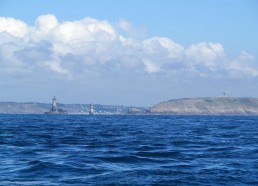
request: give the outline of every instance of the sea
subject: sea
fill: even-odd
[[[48,186],[57,185],[138,185],[258,185],[258,116],[182,116],[160,115],[38,115],[0,115],[0,185],[27,185]]]

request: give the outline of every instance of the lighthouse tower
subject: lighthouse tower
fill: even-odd
[[[90,104],[89,114],[92,115],[94,114],[94,111],[93,106],[94,105]]]
[[[51,111],[55,111],[54,112],[58,111],[57,104],[57,99],[55,95],[54,98],[52,100],[52,107]]]
[[[68,112],[66,110],[58,108],[57,105],[57,99],[55,95],[52,99],[52,107],[50,111],[44,113],[47,114],[68,114]]]

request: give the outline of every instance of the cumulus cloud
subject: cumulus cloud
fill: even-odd
[[[36,21],[36,30],[40,31],[38,32],[44,32],[42,33],[48,34],[48,32],[49,32],[57,26],[58,26],[58,21],[54,15],[42,15],[41,17],[40,15]]]
[[[13,36],[18,37],[24,37],[28,32],[28,26],[23,22],[22,21],[11,18],[8,18],[0,17],[0,33],[6,32],[7,33]]]
[[[11,18],[0,17],[0,63],[1,71],[12,71],[13,73],[32,72],[44,73],[45,72],[52,73],[58,76],[66,76],[70,78],[83,78],[88,77],[91,73],[98,74],[100,77],[119,72],[128,71],[132,73],[153,76],[160,74],[183,76],[191,73],[196,76],[216,76],[220,74],[233,77],[246,76],[254,77],[258,76],[257,64],[255,64],[255,57],[247,52],[243,51],[234,59],[230,59],[227,55],[221,43],[203,42],[186,47],[179,44],[168,38],[162,37],[154,37],[142,39],[133,36],[138,33],[131,24],[124,20],[120,20],[118,24],[120,29],[128,33],[133,33],[128,35],[124,35],[114,26],[105,20],[99,20],[88,17],[80,20],[61,22],[53,15],[43,15],[38,17],[33,26],[28,25],[22,21]]]
[[[195,64],[198,64],[203,65],[209,68],[220,66],[222,64],[217,64],[223,62],[225,58],[225,55],[223,46],[219,43],[209,43],[203,42],[195,45],[193,45],[186,49],[185,53],[186,57],[187,60]]]
[[[250,54],[243,50],[237,58],[230,61],[229,61],[225,67],[225,68],[229,70],[230,73],[235,75],[242,76],[243,74],[247,74],[252,77],[254,77],[258,76],[258,69],[256,64],[255,66],[255,58],[254,56]]]

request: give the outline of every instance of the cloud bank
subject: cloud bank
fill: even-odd
[[[176,76],[180,76],[191,75],[204,77],[211,76],[230,76],[234,77],[245,76],[253,77],[258,76],[258,71],[254,56],[244,51],[243,51],[234,59],[228,58],[221,43],[202,42],[185,47],[168,38],[162,37],[154,37],[142,39],[138,39],[121,35],[117,27],[112,25],[106,20],[103,21],[87,17],[83,19],[75,21],[59,22],[54,15],[43,15],[38,17],[34,25],[30,26],[22,21],[11,18],[0,18],[0,61],[1,71],[17,73],[41,73],[45,72],[52,73],[72,79],[87,77],[87,75],[93,71],[101,74],[103,71],[111,73],[118,71],[129,70],[133,73],[145,73],[150,75],[165,74]],[[119,27],[125,31],[137,33],[132,25],[124,20],[120,20]]]
[[[113,25],[106,20],[99,20],[88,17],[80,20],[61,22],[53,15],[42,15],[37,18],[34,25],[29,25],[22,21],[12,18],[0,17],[0,72],[2,85],[12,81],[12,86],[19,86],[19,82],[23,80],[27,83],[29,88],[37,86],[41,91],[46,89],[47,86],[54,86],[54,82],[70,82],[69,87],[78,84],[79,93],[85,85],[100,92],[107,88],[111,92],[124,90],[124,94],[131,90],[135,90],[135,96],[148,92],[153,91],[153,94],[159,93],[159,82],[162,81],[163,90],[169,93],[167,85],[164,82],[173,82],[186,81],[197,78],[202,79],[234,79],[253,78],[257,79],[258,73],[257,61],[253,55],[243,50],[237,57],[233,58],[228,57],[221,43],[205,42],[196,43],[189,46],[183,46],[166,37],[145,37],[143,40],[141,29],[136,28],[131,24],[125,20],[121,20],[116,24]],[[149,85],[145,82],[152,82],[158,86]],[[64,87],[68,84],[59,84]],[[190,86],[190,82],[185,86]]]

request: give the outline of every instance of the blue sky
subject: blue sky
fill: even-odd
[[[132,0],[128,1],[110,0],[77,0],[73,1],[63,0],[28,0],[24,1],[16,0],[0,0],[0,48],[1,86],[0,101],[34,101],[47,102],[54,95],[60,98],[60,102],[75,103],[86,103],[91,102],[107,104],[117,104],[150,106],[160,101],[183,97],[219,96],[225,90],[230,96],[248,96],[257,97],[258,71],[257,67],[258,47],[258,2],[254,0],[230,0],[218,1],[194,0],[190,1],[174,0]],[[49,29],[42,31],[50,25]]]

